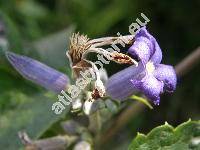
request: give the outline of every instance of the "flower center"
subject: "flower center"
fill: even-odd
[[[153,73],[154,69],[155,71],[155,67],[153,63],[154,62],[148,62],[146,65],[146,69],[148,73]]]

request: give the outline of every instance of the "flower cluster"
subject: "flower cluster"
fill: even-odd
[[[135,34],[133,45],[128,49],[128,53],[132,56],[125,55],[126,57],[121,58],[122,53],[117,53],[117,62],[120,63],[122,58],[124,62],[128,57],[128,60],[139,60],[138,65],[133,65],[115,74],[109,78],[106,84],[106,94],[114,99],[123,100],[127,99],[128,97],[137,92],[144,93],[148,98],[154,102],[154,104],[159,105],[160,99],[160,94],[166,91],[169,92],[173,92],[176,87],[176,76],[175,71],[173,67],[168,65],[160,64],[162,59],[162,52],[156,40],[146,29],[146,27],[142,27],[136,35]],[[33,59],[23,56],[18,55],[11,52],[7,52],[6,54],[9,61],[15,68],[18,71],[26,78],[48,89],[58,93],[63,90],[65,91],[70,84],[69,79],[66,75],[55,70]],[[100,91],[104,88],[103,84],[97,84],[101,79],[97,80],[94,88]],[[92,49],[98,52],[104,53],[105,50],[101,48],[94,48],[94,45]],[[98,77],[98,68],[95,72]],[[85,39],[85,43],[87,43],[89,39]],[[73,53],[73,56],[76,56],[75,53]],[[90,62],[91,65],[95,63]],[[118,57],[120,58],[118,61]],[[102,45],[102,43],[99,44]],[[116,53],[110,53],[115,54]]]
[[[141,92],[145,94],[149,99],[153,101],[155,105],[159,105],[160,99],[160,94],[166,91],[169,92],[173,92],[176,87],[176,76],[175,71],[173,67],[169,65],[160,64],[162,59],[162,52],[155,38],[151,35],[149,33],[146,29],[146,27],[142,27],[135,37],[135,40],[132,46],[128,49],[128,53],[134,58],[136,58],[140,61],[138,66],[131,66],[115,74],[109,78],[106,88],[107,92],[111,97],[115,99],[124,100],[136,92]]]

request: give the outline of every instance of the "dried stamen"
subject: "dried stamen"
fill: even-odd
[[[89,39],[90,38],[86,38],[88,37],[84,35],[80,35],[79,33],[74,33],[70,39],[70,49],[68,53],[71,58],[72,62],[73,65],[79,62],[80,60],[81,62],[82,54],[92,45],[88,43]]]
[[[114,61],[121,64],[134,64],[138,65],[138,63],[133,59],[129,56],[125,54],[116,52],[112,52],[114,53],[111,53],[111,56],[113,60]]]

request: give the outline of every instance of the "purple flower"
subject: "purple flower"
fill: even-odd
[[[67,85],[69,82],[69,78],[64,74],[38,61],[28,57],[15,54],[15,53],[10,52],[6,52],[6,54],[7,58],[14,68],[25,78],[29,80],[46,88],[47,89],[55,92],[58,93],[62,90],[65,90]]]
[[[154,102],[154,104],[159,105],[160,99],[160,94],[166,91],[169,92],[173,92],[176,87],[176,76],[174,68],[172,66],[161,64],[160,63],[162,59],[162,52],[157,42],[153,36],[149,34],[145,27],[142,27],[135,37],[135,41],[132,46],[128,49],[128,53],[130,53],[133,57],[138,59],[139,63],[138,67],[131,66],[117,73],[110,77],[108,81],[106,86],[106,90],[108,95],[115,99],[123,100],[127,98],[133,94],[137,92],[141,92],[145,94],[148,98]]]

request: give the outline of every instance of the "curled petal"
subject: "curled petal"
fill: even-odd
[[[69,78],[64,74],[44,64],[38,61],[28,57],[15,54],[15,53],[10,52],[6,52],[6,54],[7,58],[12,65],[22,76],[31,81],[52,91],[56,92],[60,92],[61,90],[65,90],[67,85],[69,82]]]
[[[149,39],[149,41],[152,37],[152,36],[147,30],[145,25],[144,27],[140,28],[139,32],[135,35],[135,38],[141,37],[145,37]]]
[[[177,79],[175,71],[173,67],[169,65],[168,65],[161,64],[157,65],[155,70],[154,72],[154,76],[159,80],[163,82],[164,82],[164,90],[169,91],[167,92],[172,92],[174,91],[176,87]]]
[[[107,95],[111,96],[114,99],[120,100],[124,100],[130,96],[135,92],[136,92],[133,87],[131,81],[130,83],[130,79],[135,78],[140,78],[141,75],[142,77],[142,72],[144,69],[142,64],[140,62],[138,66],[139,67],[133,66],[131,66],[111,76],[108,80],[106,84],[106,91]]]
[[[134,43],[133,44],[128,50],[129,53],[134,57],[135,57],[146,64],[150,58],[152,50],[151,47],[152,47],[151,45],[151,41],[145,37],[140,37],[136,38]]]
[[[134,57],[135,57],[141,61],[145,64],[149,61],[150,57],[154,52],[152,40],[153,38],[148,32],[146,29],[146,27],[142,27],[138,33],[136,34],[134,43],[133,44],[128,50],[129,53]]]
[[[154,48],[154,52],[151,57],[150,59],[152,63],[153,62],[154,64],[158,64],[161,63],[162,57],[162,52],[160,47],[157,42],[155,38],[154,37],[152,41],[153,41]]]
[[[159,64],[161,62],[162,58],[162,52],[159,45],[158,44],[156,40],[146,29],[146,27],[142,27],[138,33],[137,33],[135,37],[135,41],[131,47],[130,47],[128,51],[132,56],[137,58],[145,64],[150,60],[155,64]]]
[[[142,80],[132,79],[131,78],[132,85],[133,87],[146,95],[149,99],[153,101],[155,105],[159,105],[160,99],[160,95],[163,91],[163,82],[158,81],[154,76],[150,75],[146,75]]]

